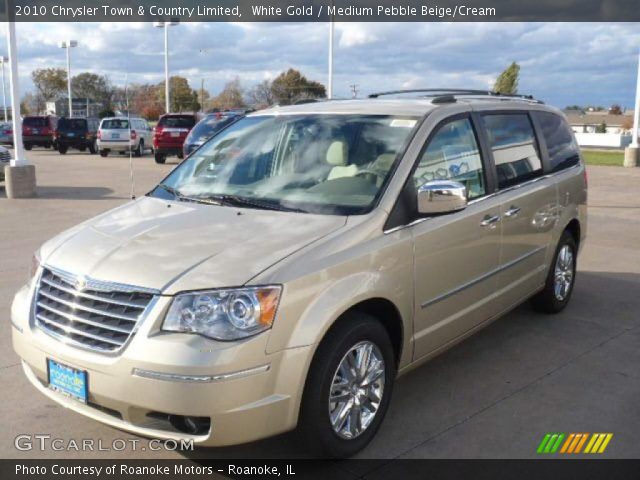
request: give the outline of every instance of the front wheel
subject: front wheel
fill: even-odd
[[[100,156],[104,158],[108,156],[109,152],[108,150],[100,150]]]
[[[68,147],[63,145],[59,145],[58,148],[59,153],[62,154],[66,154],[68,149]]]
[[[166,155],[159,153],[156,152],[154,156],[156,164],[164,164],[166,160]]]
[[[134,153],[135,157],[142,157],[144,152],[144,141],[141,139]]]
[[[390,400],[396,369],[394,353],[387,331],[376,318],[360,313],[348,315],[328,333],[315,354],[306,382],[300,413],[299,432],[316,454],[339,458],[350,457],[365,447],[375,435],[386,413]]]
[[[569,231],[565,231],[562,235],[558,244],[545,285],[543,290],[533,297],[531,301],[534,308],[538,311],[545,313],[557,313],[563,310],[569,302],[572,293],[576,275],[576,268],[577,246],[575,240]]]
[[[97,153],[98,149],[96,140],[93,140],[89,145],[89,150],[90,154],[94,154]]]
[[[24,144],[24,149],[28,151],[32,150],[32,145],[30,144]]]

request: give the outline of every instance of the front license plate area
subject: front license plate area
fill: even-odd
[[[58,392],[87,404],[88,393],[87,372],[71,367],[62,364],[51,359],[47,359],[48,381],[50,388]]]

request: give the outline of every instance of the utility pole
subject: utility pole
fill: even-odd
[[[359,85],[355,84],[350,85],[350,86],[352,93],[352,97],[353,99],[357,98],[358,92],[358,86]]]
[[[4,56],[2,56],[1,58],[0,56],[0,61],[2,64],[2,95],[3,103],[4,117],[4,121],[7,122],[7,109],[6,102],[5,81],[5,63],[8,62],[8,58]]]

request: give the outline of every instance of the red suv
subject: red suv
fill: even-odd
[[[55,145],[55,133],[57,126],[58,118],[54,116],[48,115],[46,116],[24,116],[22,123],[22,129],[23,143],[25,150],[30,150],[34,146],[40,146],[49,148]]]
[[[170,155],[177,155],[181,160],[183,157],[183,144],[187,136],[198,120],[198,114],[179,114],[172,113],[161,116],[154,130],[153,143],[156,163],[162,164],[166,162],[166,157]]]

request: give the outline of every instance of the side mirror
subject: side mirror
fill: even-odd
[[[459,182],[446,180],[434,180],[426,183],[419,187],[417,193],[417,203],[418,213],[422,215],[448,213],[458,211],[464,209],[467,205],[467,196],[466,187]]]

